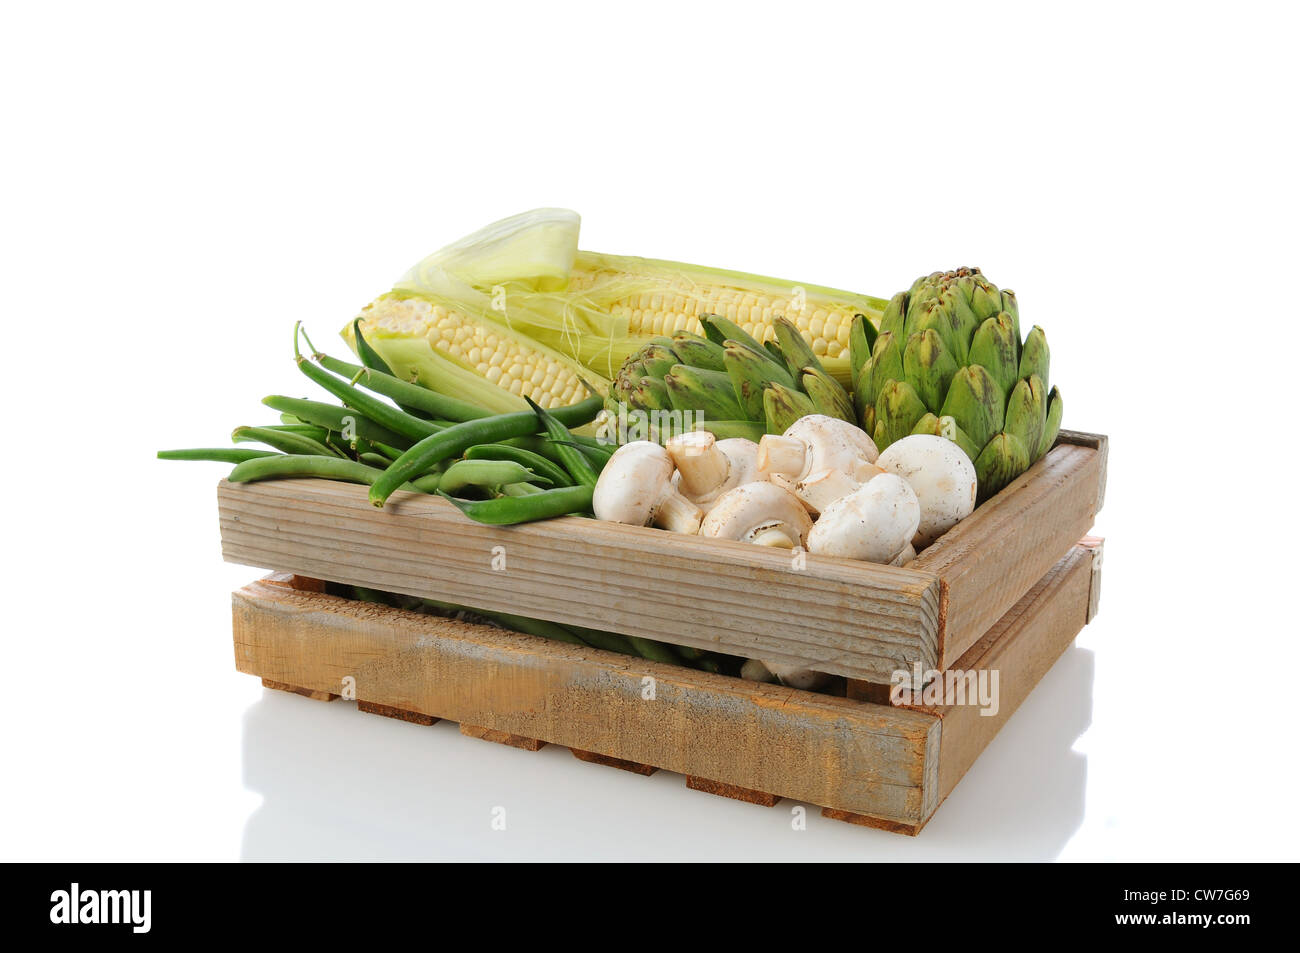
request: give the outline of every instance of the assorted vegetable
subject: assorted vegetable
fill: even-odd
[[[927,275],[888,301],[833,289],[677,263],[579,251],[577,213],[544,208],[495,223],[419,262],[390,291],[371,302],[340,332],[360,363],[322,353],[295,327],[294,363],[331,401],[273,394],[262,401],[280,420],[234,430],[231,442],[263,444],[161,451],[159,459],[229,462],[232,482],[311,476],[365,485],[370,503],[382,508],[399,492],[441,496],[470,519],[495,526],[570,515],[902,567],[1049,451],[1061,426],[1062,398],[1049,383],[1049,350],[1038,326],[1021,339],[1017,299],[971,268]],[[807,669],[349,587],[347,594],[408,609],[472,617],[548,638],[799,687],[821,688],[828,678]]]

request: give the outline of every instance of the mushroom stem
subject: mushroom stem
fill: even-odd
[[[682,489],[688,496],[703,497],[714,491],[726,481],[730,467],[728,457],[717,447],[715,435],[707,431],[692,431],[675,437],[665,445],[680,476]]]
[[[810,475],[794,487],[794,493],[809,509],[812,513],[821,513],[834,502],[856,491],[860,485],[859,481],[839,470],[829,469]]]
[[[796,543],[783,531],[777,527],[770,527],[757,531],[749,541],[756,545],[787,549],[793,549]]]
[[[804,473],[808,444],[797,437],[766,435],[761,440],[759,444],[758,469],[769,476],[778,475],[793,479]]]
[[[698,532],[704,514],[700,507],[693,503],[675,489],[669,488],[656,509],[652,521],[654,525],[677,533],[694,534]]]

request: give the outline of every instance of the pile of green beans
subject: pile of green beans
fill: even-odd
[[[338,404],[272,394],[262,403],[281,414],[279,423],[235,428],[231,436],[234,443],[260,442],[271,450],[215,447],[160,451],[159,459],[220,461],[236,465],[228,477],[233,483],[297,477],[317,477],[367,485],[371,502],[382,508],[396,491],[437,494],[453,502],[467,517],[490,525],[507,525],[590,511],[593,485],[612,449],[570,430],[594,420],[603,403],[596,393],[579,403],[547,412],[530,401],[530,410],[499,414],[397,377],[365,340],[358,322],[353,325],[360,365],[318,353],[304,333],[311,355],[306,357],[299,349],[300,327],[295,326],[294,360],[301,373],[332,396]]]

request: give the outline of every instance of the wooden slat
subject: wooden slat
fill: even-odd
[[[836,674],[887,681],[891,672],[918,662],[929,668],[938,662],[939,584],[931,573],[811,556],[800,567],[786,551],[576,518],[557,519],[513,527],[490,527],[471,522],[443,499],[400,493],[383,511],[370,505],[364,487],[323,480],[288,480],[250,484],[220,483],[218,492],[225,559],[275,570],[668,641],[727,653],[801,665]],[[505,571],[492,568],[495,547],[504,547]]]
[[[948,669],[1091,529],[1104,487],[1106,438],[1067,432],[1066,438],[1097,444],[1060,443],[1038,463],[925,550],[908,568],[941,577],[943,621],[937,668]]]
[[[754,791],[847,810],[903,825],[920,825],[936,795],[924,789],[938,755],[937,716],[749,682],[461,622],[255,582],[233,594],[235,646],[238,670],[324,692],[338,691],[350,675],[357,695],[375,703],[519,737],[543,741]]]
[[[1038,582],[1025,597],[960,658],[953,669],[962,672],[998,672],[998,711],[986,716],[977,705],[908,706],[911,710],[933,714],[941,719],[936,803],[947,797],[991,740],[1071,643],[1089,619],[1089,608],[1099,587],[1099,575],[1093,571],[1100,557],[1100,540],[1093,538],[1076,547]]]

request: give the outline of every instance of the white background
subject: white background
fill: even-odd
[[[6,395],[2,756],[0,855],[8,859],[373,858],[1296,859],[1295,613],[1297,277],[1296,14],[1284,4],[711,5],[695,4],[10,4],[0,16],[0,263]],[[530,754],[461,737],[450,723],[423,729],[267,691],[232,667],[228,593],[260,572],[221,562],[213,488],[223,466],[156,462],[156,448],[220,444],[234,425],[270,420],[258,400],[268,392],[307,393],[290,359],[291,322],[303,318],[319,343],[417,258],[489,221],[540,204],[573,207],[584,215],[582,247],[718,265],[889,296],[923,272],[970,263],[1019,294],[1024,320],[1047,328],[1069,426],[1112,436],[1102,610],[916,840],[809,817],[807,831],[790,830],[789,801],[770,811],[696,793],[665,772],[646,779],[580,763],[558,748]],[[507,807],[507,831],[489,830],[492,807]]]

